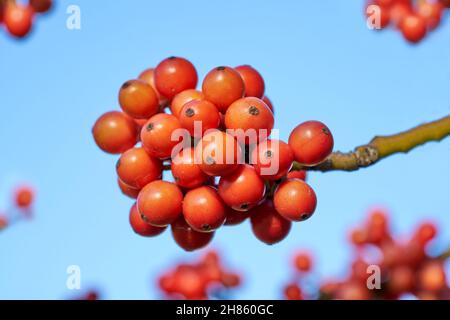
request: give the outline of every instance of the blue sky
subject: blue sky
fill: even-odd
[[[33,34],[26,41],[15,41],[0,32],[0,140],[2,152],[0,159],[0,209],[7,205],[10,189],[18,182],[31,181],[38,190],[35,221],[22,223],[0,234],[0,298],[63,299],[79,294],[66,288],[66,268],[70,265],[80,265],[83,289],[100,288],[105,298],[146,299],[160,297],[154,285],[155,277],[176,261],[195,258],[196,254],[184,253],[172,242],[169,231],[155,239],[140,238],[132,233],[126,218],[132,201],[122,196],[116,186],[114,167],[115,157],[102,153],[94,144],[90,130],[97,117],[105,111],[118,109],[117,92],[121,84],[171,54],[186,57],[196,65],[200,78],[217,65],[252,64],[264,75],[268,94],[276,107],[276,124],[285,140],[296,124],[313,118],[325,122],[334,133],[336,149],[346,151],[367,142],[376,134],[389,134],[450,114],[450,20],[446,22],[418,46],[409,46],[396,31],[374,32],[367,29],[362,12],[363,1],[332,0],[316,1],[140,1],[61,0],[51,14],[39,18]],[[450,138],[440,143],[430,143],[406,155],[393,156],[368,169],[353,173],[311,173],[309,181],[317,193],[319,202],[315,216],[306,222],[295,224],[288,238],[278,245],[269,247],[260,243],[253,237],[248,224],[218,230],[212,246],[223,252],[230,267],[242,270],[245,277],[245,286],[235,294],[235,298],[279,298],[282,283],[289,279],[291,254],[298,248],[310,248],[318,259],[319,274],[338,275],[342,273],[350,255],[345,236],[348,229],[364,218],[368,207],[381,204],[391,209],[394,228],[401,233],[409,232],[421,219],[432,219],[438,222],[442,232],[438,247],[450,243],[449,193],[450,169]],[[66,9],[71,3],[81,7],[81,30],[68,30]]]

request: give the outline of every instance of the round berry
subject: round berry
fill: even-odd
[[[155,226],[167,226],[176,220],[180,215],[182,210],[183,194],[177,185],[173,183],[161,180],[156,180],[146,185],[140,192],[137,200],[137,204],[140,214],[144,217],[146,222]]]
[[[325,160],[331,153],[333,149],[334,143],[333,137],[328,127],[319,121],[307,121],[297,126],[291,133],[289,139],[289,145],[294,153],[295,160],[304,165],[315,165]]]
[[[158,65],[155,69],[155,82],[157,90],[164,96],[171,100],[172,100],[174,96],[183,91],[189,89],[195,89],[198,79],[197,72],[193,64],[186,59],[179,57],[169,57],[158,64]]]
[[[33,18],[34,14],[33,10],[31,6],[24,5],[12,2],[5,5],[4,11],[4,15],[3,17],[5,25],[7,29],[10,34],[16,37],[21,38],[25,37],[31,30],[33,22]]]
[[[34,191],[31,187],[25,186],[20,186],[22,187],[18,187],[15,191],[15,203],[17,207],[24,209],[30,208],[32,204],[34,199]]]
[[[220,112],[224,113],[233,102],[243,97],[245,88],[244,82],[241,76],[235,69],[228,67],[220,66],[210,71],[203,80],[202,89],[204,95],[207,100],[212,102],[219,110]]]
[[[411,43],[415,44],[421,41],[425,36],[427,32],[427,26],[426,22],[424,18],[415,14],[410,14],[405,16],[401,22],[400,28],[405,39]]]
[[[305,220],[312,216],[316,208],[317,200],[315,192],[308,184],[301,180],[297,179],[289,179],[282,182],[277,188],[274,194],[274,204],[278,213],[288,220],[297,221]]]
[[[305,170],[293,170],[288,173],[286,177],[289,179],[299,179],[305,181],[306,181],[307,173]]]
[[[226,210],[226,220],[224,224],[226,226],[233,226],[241,224],[243,222],[251,216],[248,212],[237,211],[231,208],[227,207]]]
[[[273,113],[274,113],[274,109],[272,101],[268,98],[270,97],[264,96],[262,99],[266,104],[272,112]]]
[[[257,146],[253,151],[251,157],[251,162],[254,166],[256,170],[264,179],[273,180],[277,180],[285,176],[291,168],[294,160],[294,155],[288,144],[279,140],[267,140],[258,144]]]
[[[291,228],[292,223],[288,220],[279,215],[275,209],[271,200],[266,200],[260,205],[251,210],[251,220],[252,230],[256,237],[261,241],[267,244],[271,245],[281,241],[287,236]]]
[[[138,212],[137,205],[133,204],[130,211],[129,216],[129,221],[132,228],[135,233],[141,235],[141,236],[150,237],[156,236],[162,233],[166,228],[167,227],[159,227],[153,226],[149,224],[145,221],[143,216]]]
[[[294,265],[297,271],[302,272],[307,272],[311,271],[312,267],[312,258],[310,253],[308,252],[298,252],[294,258]]]
[[[210,102],[206,100],[192,100],[184,105],[179,115],[180,122],[183,128],[187,129],[193,137],[201,138],[206,131],[212,129],[217,129],[220,124],[220,115],[216,107]]]
[[[176,183],[181,187],[189,189],[195,188],[200,186],[204,184],[208,179],[208,175],[205,174],[195,162],[195,153],[193,148],[189,147],[181,150],[172,160],[171,167],[172,174],[174,178]]]
[[[180,143],[181,136],[177,138],[172,136],[175,131],[182,129],[181,124],[177,117],[170,114],[160,113],[150,118],[141,130],[140,136],[143,147],[151,156],[163,159],[171,157],[172,150],[176,145]]]
[[[52,0],[29,0],[29,3],[35,12],[40,13],[44,13],[48,11],[49,11],[52,6]]]
[[[134,188],[129,186],[122,181],[118,178],[118,184],[120,189],[123,194],[133,199],[136,199],[140,191],[140,189]]]
[[[138,79],[143,81],[149,84],[154,90],[158,98],[160,109],[161,111],[166,105],[167,107],[168,102],[167,98],[162,95],[156,88],[154,77],[154,70],[153,68],[149,68],[145,70],[138,76]]]
[[[252,166],[248,165],[242,165],[230,174],[220,178],[218,189],[218,192],[220,196],[227,205],[238,211],[247,211],[261,202],[265,194],[265,184],[263,180]]]
[[[93,127],[92,132],[95,141],[99,148],[105,152],[113,154],[119,154],[133,147],[136,143],[138,139],[138,133],[137,126],[133,119],[121,112],[116,111],[112,111],[104,114],[97,120]]]
[[[159,179],[162,174],[162,165],[161,161],[151,156],[142,148],[134,148],[128,150],[122,154],[117,163],[116,167],[119,178],[126,184],[133,188],[140,189],[152,181]]]
[[[443,3],[437,2],[433,2],[429,0],[419,1],[417,5],[418,6],[417,10],[417,14],[421,17],[425,19],[427,26],[429,30],[433,30],[438,27],[441,21],[442,16],[444,9]]]
[[[260,99],[253,97],[247,97],[238,100],[231,104],[227,110],[225,116],[225,125],[227,129],[239,130],[243,130],[245,136],[243,140],[247,144],[253,144],[265,140],[269,137],[274,124],[274,117],[268,106]],[[238,134],[238,131],[234,131]]]
[[[183,217],[179,217],[171,226],[172,235],[176,243],[182,248],[187,251],[193,251],[204,247],[210,243],[214,235],[214,232],[199,232],[195,231],[192,227],[188,225]]]
[[[253,97],[262,98],[264,94],[265,86],[264,80],[260,73],[255,69],[251,66],[247,65],[243,65],[235,68],[243,79],[245,87],[245,96],[249,97]]]
[[[214,188],[208,186],[205,186],[190,190],[186,194],[183,203],[183,214],[186,221],[194,230],[201,232],[210,232],[216,230],[225,222],[226,216],[226,209],[222,200]]]
[[[173,99],[170,105],[171,112],[174,116],[179,117],[182,109],[186,103],[187,103],[194,100],[200,100],[204,99],[204,96],[202,92],[194,89],[189,89],[181,92],[176,95]]]
[[[119,102],[122,110],[130,116],[137,119],[147,119],[160,111],[158,96],[155,91],[151,86],[151,85],[141,80],[129,80],[122,85],[119,92]]]

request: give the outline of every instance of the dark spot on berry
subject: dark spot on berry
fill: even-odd
[[[185,115],[188,117],[191,117],[195,115],[195,111],[191,108],[189,108],[185,111]]]
[[[148,218],[144,215],[140,213],[139,214],[141,218],[144,222],[148,223]]]
[[[201,227],[202,230],[205,231],[209,231],[211,230],[211,226],[208,224],[203,224]]]
[[[211,165],[215,164],[215,160],[210,156],[207,156],[205,160],[206,164]]]
[[[120,158],[116,163],[116,169],[119,169],[120,165]]]
[[[328,128],[324,127],[323,126],[322,131],[325,135],[330,135],[330,132]]]
[[[121,87],[122,91],[123,90],[129,87],[132,83],[131,81],[128,81],[124,83]]]
[[[146,130],[149,131],[153,130],[154,126],[154,124],[153,123],[149,123],[146,127]]]
[[[180,178],[179,177],[175,177],[174,175],[174,178],[175,182],[179,182],[180,180]]]
[[[268,158],[272,158],[273,154],[274,153],[270,150],[267,150],[265,153],[265,157]]]
[[[171,56],[166,59],[168,60],[173,60],[177,58],[175,56]]]
[[[300,220],[305,221],[303,220],[307,220],[310,216],[309,214],[303,214],[300,216]]]
[[[249,204],[248,203],[244,203],[240,205],[240,209],[245,210],[247,210],[249,208]]]
[[[256,106],[250,106],[249,109],[249,114],[254,115],[254,116],[259,115],[260,111],[259,110]]]
[[[215,69],[218,71],[222,71],[226,69],[226,67],[224,66],[220,66]]]

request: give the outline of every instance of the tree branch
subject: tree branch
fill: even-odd
[[[375,136],[368,144],[356,147],[354,151],[346,153],[338,152],[332,153],[325,161],[318,165],[309,167],[294,161],[293,170],[303,170],[322,171],[322,172],[339,170],[344,171],[355,171],[361,168],[368,167],[389,156],[398,153],[406,153],[419,146],[431,141],[439,141],[450,135],[450,115],[435,121],[423,124],[403,132],[388,136]]]

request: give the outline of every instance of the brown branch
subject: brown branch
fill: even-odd
[[[450,248],[449,247],[448,249],[437,257],[440,259],[445,260],[450,258]]]
[[[406,153],[419,146],[431,141],[439,141],[450,135],[450,115],[435,121],[423,124],[403,132],[388,136],[377,136],[371,140],[368,144],[356,147],[354,151],[346,153],[338,152],[332,153],[325,161],[318,165],[309,167],[295,162],[293,168],[295,170],[307,170],[320,171],[324,172],[337,170],[346,171],[355,171],[361,168],[370,166],[387,157],[397,153]]]

